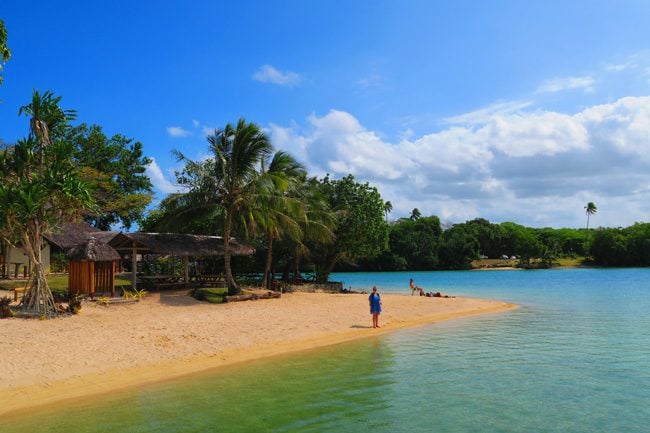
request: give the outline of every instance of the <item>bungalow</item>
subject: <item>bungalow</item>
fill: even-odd
[[[63,266],[68,265],[64,255],[69,249],[85,242],[92,236],[105,244],[119,232],[105,232],[91,226],[83,221],[78,223],[68,223],[63,226],[61,231],[57,233],[44,234],[45,241],[41,253],[43,262],[46,272],[50,272],[54,267],[52,262],[59,262]],[[31,269],[31,262],[27,254],[23,248],[19,246],[13,246],[3,243],[0,246],[0,278],[10,278],[27,277]]]

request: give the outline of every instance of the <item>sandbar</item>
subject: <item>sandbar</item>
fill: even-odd
[[[13,318],[0,320],[0,414],[18,413],[35,407],[55,404],[196,373],[233,364],[320,347],[456,318],[504,311],[517,307],[507,302],[465,298],[432,298],[395,294],[382,294],[383,310],[380,320],[381,328],[372,329],[366,294],[286,293],[281,298],[215,305],[196,301],[183,291],[151,293],[138,303],[105,305],[85,302],[80,314],[47,320]]]

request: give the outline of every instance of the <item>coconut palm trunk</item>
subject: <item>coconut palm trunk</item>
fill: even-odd
[[[228,295],[236,295],[240,293],[240,288],[233,277],[231,265],[230,237],[232,225],[232,211],[228,210],[226,213],[226,220],[224,230],[224,258],[225,276],[228,289]]]
[[[272,231],[268,231],[267,236],[267,252],[266,256],[264,273],[263,282],[265,288],[271,289],[272,281],[271,273],[273,257],[273,242],[274,240]]]

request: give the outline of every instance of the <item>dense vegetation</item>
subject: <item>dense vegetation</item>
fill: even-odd
[[[625,228],[576,229],[530,228],[510,222],[495,224],[481,218],[454,225],[444,230],[436,216],[418,218],[400,219],[389,224],[389,244],[387,249],[374,259],[344,263],[338,270],[392,271],[413,270],[469,269],[474,259],[503,259],[515,257],[516,261],[506,262],[524,268],[551,268],[562,258],[580,258],[582,263],[603,266],[650,266],[650,223],[641,223]]]

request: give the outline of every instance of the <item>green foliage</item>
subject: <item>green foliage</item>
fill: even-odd
[[[592,234],[589,250],[595,264],[602,266],[650,266],[650,223],[637,223],[632,226],[625,228],[603,228],[595,230]]]
[[[442,229],[439,218],[435,216],[425,217],[420,216],[416,219],[403,219],[390,226],[389,241],[389,247],[392,254],[384,258],[394,262],[394,265],[398,265],[403,261],[405,268],[412,270],[430,270],[439,268],[439,253],[442,237]]]
[[[12,300],[9,296],[5,296],[1,298],[0,299],[0,319],[5,318],[10,318],[15,316],[15,314],[11,308],[10,307]]]
[[[72,314],[78,314],[80,311],[82,306],[81,301],[82,297],[79,295],[74,293],[70,293],[68,297],[68,312]]]
[[[343,259],[353,260],[360,259],[370,259],[378,256],[388,245],[388,229],[384,219],[385,204],[376,188],[371,186],[367,183],[363,184],[357,183],[351,174],[339,180],[331,180],[328,175],[320,182],[323,195],[328,199],[330,207],[336,214],[336,221],[333,232],[335,240],[328,244],[313,244],[310,248],[316,267],[317,281],[326,282],[336,263]]]
[[[123,298],[125,299],[140,300],[149,293],[148,292],[148,291],[144,289],[140,289],[134,288],[136,289],[123,289]]]
[[[0,184],[0,235],[6,240],[20,240],[33,265],[32,282],[23,299],[27,309],[42,315],[56,315],[56,310],[52,294],[45,276],[41,254],[44,233],[51,232],[64,222],[72,220],[82,211],[93,209],[93,201],[87,185],[80,177],[72,157],[74,144],[60,138],[69,126],[68,121],[75,116],[73,110],[64,110],[58,105],[61,99],[48,92],[40,93],[34,90],[31,103],[20,108],[19,113],[30,117],[30,130],[28,138],[19,140],[13,147],[0,151],[0,177],[4,180]]]
[[[472,260],[478,258],[479,243],[478,241],[466,224],[459,224],[452,227],[444,232],[444,240],[440,250],[440,260],[442,268],[447,269],[470,269]]]
[[[110,230],[112,225],[119,224],[128,229],[135,223],[140,221],[147,205],[151,202],[153,194],[152,185],[146,174],[146,167],[152,160],[143,155],[142,144],[117,134],[109,138],[104,134],[100,126],[81,124],[66,131],[65,140],[75,144],[74,159],[80,167],[81,176],[92,188],[99,212],[85,218],[88,222],[102,230]]]
[[[218,304],[226,302],[227,288],[197,288],[192,292],[192,296],[196,299],[200,301],[206,301],[204,302],[214,303]]]
[[[251,211],[260,193],[260,188],[268,179],[257,169],[271,155],[273,148],[266,134],[255,123],[247,123],[242,117],[235,126],[228,124],[221,130],[216,130],[213,135],[207,136],[212,156],[204,161],[191,161],[180,152],[175,152],[179,160],[186,164],[182,172],[177,174],[177,182],[188,189],[188,193],[184,196],[182,206],[177,208],[178,213],[199,213],[223,216],[224,259],[225,275],[230,294],[238,294],[240,290],[232,274],[229,243],[235,224],[239,222],[246,233],[250,226],[255,224],[255,212]]]
[[[64,252],[57,252],[55,253],[51,253],[50,258],[50,272],[57,273],[66,272],[69,262],[65,256]]]
[[[11,52],[7,45],[7,33],[4,22],[1,18],[0,20],[0,85],[3,81],[2,70],[4,63],[8,61],[11,56]]]

